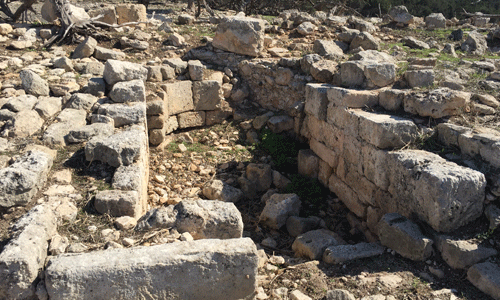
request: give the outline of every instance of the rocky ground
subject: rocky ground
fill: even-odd
[[[180,129],[166,135],[160,145],[149,147],[149,173],[147,210],[175,205],[186,199],[210,199],[213,180],[220,180],[227,186],[237,188],[232,197],[244,223],[243,236],[251,238],[259,247],[258,299],[352,299],[327,296],[328,291],[338,289],[350,292],[357,299],[492,299],[468,282],[466,269],[458,270],[451,268],[437,250],[421,261],[413,261],[386,247],[380,255],[337,264],[297,257],[292,246],[295,240],[288,225],[275,228],[266,224],[261,215],[272,192],[299,194],[303,203],[299,216],[316,222],[314,227],[331,230],[344,243],[353,245],[374,240],[366,231],[366,225],[350,212],[338,197],[315,181],[298,175],[297,154],[310,146],[294,134],[278,135],[268,120],[281,114],[276,111],[269,113],[265,100],[255,101],[248,94],[248,84],[242,84],[244,77],[233,68],[207,62],[204,76],[221,76],[223,82],[230,85],[227,99],[235,109],[231,117],[215,125]],[[63,145],[47,141],[46,130],[53,123],[56,113],[46,117],[38,129],[23,137],[10,127],[6,110],[2,109],[1,122],[3,137],[0,142],[0,167],[4,168],[20,160],[31,145],[47,145],[56,151],[46,182],[32,197],[35,201],[23,206],[0,209],[0,254],[12,236],[8,228],[36,204],[51,203],[51,197],[64,197],[70,204],[62,208],[62,219],[58,227],[59,247],[51,241],[50,255],[68,252],[79,253],[105,249],[157,245],[192,240],[194,236],[169,228],[158,228],[146,231],[136,230],[137,220],[129,217],[115,218],[108,213],[100,214],[95,205],[95,198],[100,192],[112,190],[117,167],[98,161],[88,161],[85,154],[86,143]],[[445,29],[427,30],[423,24],[404,26],[399,23],[371,20],[379,26],[359,45],[366,50],[374,38],[380,51],[392,56],[397,67],[391,85],[396,88],[411,88],[418,93],[443,87],[470,92],[474,99],[462,108],[464,113],[451,116],[448,122],[470,128],[487,128],[498,131],[500,123],[498,109],[498,81],[492,80],[500,66],[497,46],[500,42],[492,37],[488,51],[455,51],[448,36],[460,28],[466,33],[478,28],[481,35],[496,33],[493,24],[478,26],[451,20]],[[185,25],[177,22],[180,15],[186,12],[182,3],[152,3],[148,10],[148,17],[156,16],[151,24],[102,32],[96,39],[100,47],[117,50],[121,60],[155,66],[170,58],[184,57],[192,48],[216,52],[211,45],[217,26],[206,13],[198,20],[188,20]],[[2,35],[0,54],[1,107],[8,102],[1,100],[25,95],[19,72],[44,60],[50,61],[47,72],[41,72],[51,86],[51,95],[66,97],[66,92],[74,93],[95,75],[102,74],[104,59],[70,60],[72,67],[66,61],[54,62],[54,58],[71,57],[76,45],[65,45],[42,50],[38,41],[30,45],[12,45],[12,41],[26,34],[25,25],[16,25],[14,31]],[[349,36],[359,34],[333,22],[319,22],[296,26],[288,20],[271,16],[256,16],[270,22],[266,32],[266,49],[258,58],[291,59],[318,52],[314,45],[316,40],[344,41],[340,46],[352,47],[339,57],[334,53],[322,53],[336,63],[333,69],[357,53]],[[500,251],[500,233],[489,228],[489,221],[483,214],[479,219],[458,230],[454,237]],[[417,141],[404,146],[411,149],[425,149],[454,161],[458,149],[422,134]],[[315,65],[316,73],[297,75],[309,82],[341,83],[332,68]],[[261,189],[242,181],[257,164],[266,166],[272,176],[262,183],[267,188]],[[415,114],[399,110],[396,115],[411,118],[416,124],[432,128],[442,116]],[[161,88],[151,79],[145,85],[148,101],[160,94]],[[124,37],[149,43],[147,48],[125,46]],[[37,23],[37,16],[31,15],[29,26],[51,30],[53,25]],[[88,9],[98,8],[100,4],[83,1],[76,3]],[[277,152],[287,152],[285,163],[276,152],[276,143],[286,146]],[[498,205],[498,198],[489,191],[486,197],[489,203]],[[272,93],[272,85],[263,84],[262,94]],[[102,105],[105,91],[100,91],[95,101]],[[499,257],[496,251],[488,260],[498,265]],[[97,72],[90,76],[89,64],[96,63]],[[170,83],[188,76],[180,76],[162,81]],[[238,100],[238,93],[246,92],[245,100]],[[360,27],[376,26],[370,22],[360,23]],[[65,108],[73,102],[66,99]],[[377,107],[370,111],[388,109]],[[237,12],[218,12],[232,15]],[[255,80],[269,81],[266,77]]]

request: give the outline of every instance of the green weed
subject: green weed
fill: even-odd
[[[285,137],[279,134],[275,133],[268,129],[261,129],[261,142],[259,145],[261,149],[270,154],[273,159],[276,169],[280,171],[284,171],[289,173],[296,172],[297,168],[297,157],[299,149],[298,144],[294,140],[285,138]]]
[[[326,210],[327,206],[325,199],[326,190],[320,183],[317,179],[310,178],[299,174],[296,174],[290,177],[291,183],[289,183],[285,190],[286,193],[294,193],[298,195],[302,203],[301,214],[304,216],[318,215],[319,210]]]

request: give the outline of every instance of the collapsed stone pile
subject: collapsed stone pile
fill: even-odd
[[[353,260],[383,255],[387,248],[407,259],[423,262],[438,254],[452,269],[467,269],[469,282],[496,299],[500,294],[498,253],[495,247],[480,245],[478,240],[459,238],[452,233],[485,214],[494,230],[499,224],[498,200],[500,185],[498,174],[500,136],[497,130],[465,127],[452,123],[452,118],[470,112],[486,117],[496,115],[499,104],[494,95],[466,92],[465,78],[475,72],[488,75],[478,83],[484,87],[498,87],[498,60],[460,62],[467,70],[438,69],[437,57],[406,59],[401,46],[382,52],[381,40],[391,40],[391,29],[378,32],[377,21],[288,11],[269,26],[264,20],[240,16],[212,20],[219,23],[214,37],[205,46],[187,51],[182,60],[178,55],[188,42],[175,32],[167,38],[172,56],[143,63],[129,63],[127,53],[98,46],[96,40],[87,36],[70,55],[60,48],[40,54],[25,53],[14,57],[2,57],[1,69],[22,68],[17,79],[2,81],[0,151],[13,150],[26,138],[44,145],[28,147],[24,153],[1,160],[0,207],[6,212],[28,206],[28,213],[11,225],[9,240],[0,254],[0,298],[13,299],[97,299],[131,299],[147,297],[166,299],[238,299],[256,296],[259,300],[268,297],[258,286],[258,272],[266,263],[268,255],[246,236],[242,214],[234,203],[259,198],[263,207],[256,222],[264,229],[278,231],[284,227],[293,240],[291,248],[296,256],[337,266]],[[198,185],[171,186],[159,166],[150,174],[150,146],[164,146],[172,140],[172,132],[223,123],[230,117],[237,121],[249,144],[259,143],[259,131],[264,128],[306,142],[310,148],[298,151],[298,173],[320,180],[349,210],[349,224],[364,235],[364,242],[349,242],[326,226],[325,220],[319,217],[301,217],[302,199],[296,194],[282,192],[292,181],[267,161],[237,165],[238,175],[224,180],[215,179],[216,170],[200,167],[201,159],[192,155],[190,166],[169,166],[169,170],[186,168],[204,180]],[[53,149],[80,147],[87,163],[97,161],[114,169],[110,174],[102,171],[111,184],[109,189],[93,191],[92,205],[97,213],[111,217],[119,230],[103,229],[107,250],[91,251],[87,246],[57,233],[65,222],[77,222],[82,195],[68,171],[50,172],[57,159]],[[147,20],[141,4],[99,8],[87,13],[111,24]],[[422,26],[433,29],[459,24],[434,13],[419,21],[403,7],[394,7],[388,15],[396,26]],[[1,24],[1,34],[12,49],[23,49],[48,37],[52,33]],[[433,133],[442,144],[459,148],[460,153],[451,159],[423,150],[408,149],[425,134]],[[120,37],[121,47],[144,51],[155,33],[148,34],[142,25],[128,37]],[[484,35],[472,30],[459,48],[474,55],[483,55],[489,46]],[[120,233],[130,230],[141,233],[168,232],[159,244],[136,246],[137,241],[125,237],[118,244]],[[283,32],[287,29],[300,36],[286,49],[264,32]],[[439,47],[407,36],[400,41],[412,50]],[[272,290],[274,298],[311,299],[299,291]],[[213,132],[218,151],[242,150]],[[333,290],[326,293],[326,299],[355,299],[348,291]],[[275,249],[277,245],[273,237],[259,241],[260,246]],[[168,21],[149,24],[155,29],[172,30]],[[447,44],[441,52],[455,55],[455,46]],[[474,17],[472,26],[484,26],[485,20]],[[191,24],[194,20],[180,15],[180,24]],[[425,124],[429,117],[440,123],[434,128]],[[181,156],[187,150],[185,144],[177,144]],[[180,135],[188,144],[194,141],[188,134]],[[314,54],[294,55],[303,50],[311,50]],[[492,39],[498,38],[496,30],[491,30]]]

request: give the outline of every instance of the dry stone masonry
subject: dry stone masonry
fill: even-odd
[[[370,269],[369,259],[414,261],[420,277],[430,282],[454,276],[469,280],[470,289],[500,300],[500,271],[497,233],[500,222],[500,142],[497,92],[500,85],[500,59],[482,58],[498,52],[499,28],[480,14],[467,20],[447,19],[439,12],[420,18],[412,15],[405,6],[392,7],[384,19],[340,16],[332,12],[285,11],[270,21],[240,13],[197,18],[174,11],[149,15],[144,4],[90,5],[84,9],[70,4],[72,13],[113,25],[107,33],[117,49],[96,36],[78,37],[79,44],[35,52],[53,33],[51,29],[19,24],[0,24],[0,42],[6,46],[0,56],[0,289],[0,299],[379,299],[391,300],[403,294],[389,294],[405,285],[403,278],[385,271],[371,274],[363,269],[351,282],[350,272],[357,272],[358,262]],[[424,35],[410,36],[408,27],[431,34],[453,28],[446,45]],[[437,290],[418,298],[456,299],[454,290]],[[305,193],[319,187],[297,181],[314,178],[323,188],[320,201]],[[50,23],[56,19],[50,0],[41,7],[41,16]],[[289,142],[300,144],[297,157],[275,158],[291,149]],[[209,30],[214,36],[187,35],[184,30]],[[332,274],[347,275],[320,286]],[[309,215],[309,209],[316,204],[317,215]]]

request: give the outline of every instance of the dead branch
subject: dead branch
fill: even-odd
[[[463,14],[468,17],[486,17],[493,18],[500,17],[500,14],[484,14],[476,12],[477,13],[469,13],[464,9],[463,8],[464,13]]]

